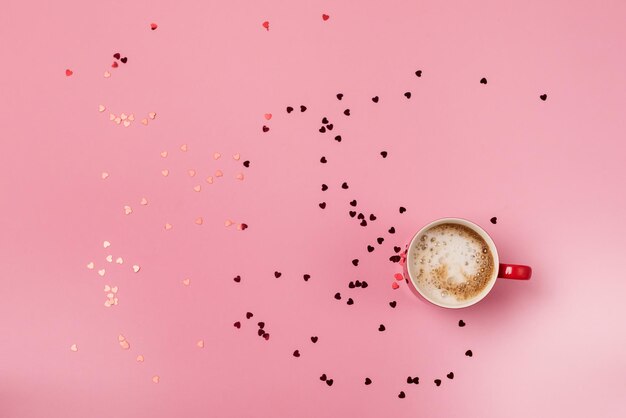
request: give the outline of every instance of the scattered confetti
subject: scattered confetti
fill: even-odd
[[[234,223],[230,220],[226,220],[225,222],[225,226],[228,227],[232,225]]]
[[[439,387],[441,384],[441,380],[439,379],[435,379],[434,382],[437,387]]]
[[[173,226],[171,224],[167,223],[166,223],[164,227],[166,231],[167,230],[171,230]]]
[[[86,267],[91,270],[94,269],[94,264],[95,263],[91,262],[89,263],[88,263]]]
[[[111,243],[108,241],[104,241],[103,244],[103,246],[105,249],[109,247],[110,245],[111,247]]]
[[[198,225],[202,225],[203,223],[203,218],[201,217],[197,217],[199,218],[196,218],[194,222]]]
[[[446,376],[447,378],[452,380],[453,378],[454,380],[454,373],[452,372],[448,373]]]
[[[116,260],[116,263],[121,265],[122,263],[123,265],[123,259],[122,257],[118,257]]]
[[[70,350],[73,352],[77,352],[78,350],[78,348],[76,344],[72,344],[70,347]]]
[[[296,350],[293,352],[293,356],[296,357],[300,357],[300,353],[299,350]]]
[[[269,121],[270,119],[271,121],[272,115],[271,113],[266,113],[265,115],[264,113],[264,118]]]
[[[546,101],[547,99],[547,94],[543,94],[539,96],[542,101]]]
[[[127,215],[131,214],[133,212],[131,207],[126,205],[125,207],[124,205],[124,213]]]
[[[107,172],[102,172],[101,175],[101,179],[104,180],[108,178],[109,177],[109,173]]]
[[[394,274],[394,276],[395,280],[402,281],[404,278],[403,274],[399,273],[398,273]]]
[[[244,180],[244,176],[243,173],[237,173],[235,177],[238,180],[242,181]]]
[[[107,108],[103,105],[101,103],[98,107],[99,112],[104,112],[106,109]]]
[[[223,176],[223,172],[222,171],[218,169],[217,171],[216,169],[215,176],[216,177],[221,177]]]
[[[150,29],[153,31],[157,29],[158,27],[159,26],[155,23],[150,23]]]
[[[236,154],[234,154],[233,157],[234,160],[239,161],[240,159],[240,154],[238,153]]]
[[[497,217],[492,217],[490,220],[491,223],[493,224],[497,224]]]
[[[467,350],[465,353],[466,356],[471,357],[473,356],[472,350]]]
[[[167,177],[169,174],[169,170],[167,169],[165,169],[161,171],[161,174],[165,177]]]
[[[399,288],[399,284],[398,283],[394,281],[393,283],[392,281],[391,287],[395,290]]]
[[[105,71],[104,74],[104,78],[109,78],[111,75],[112,74],[108,71]]]
[[[188,174],[190,177],[194,177],[196,175],[196,171],[194,169],[190,169],[189,171],[188,169]]]
[[[464,327],[466,325],[464,321],[463,320],[459,320],[458,325],[460,327]]]
[[[373,382],[372,381],[368,376],[365,380],[365,385],[369,385]]]
[[[100,269],[99,271],[98,269],[98,273],[102,278],[105,275],[106,271],[105,269]]]
[[[152,379],[153,383],[158,384],[160,380],[160,377],[157,375],[153,376]]]
[[[487,79],[485,78],[481,78],[480,82],[481,84],[485,84],[486,86],[487,82]]]
[[[380,324],[379,328],[377,329],[381,332],[385,331],[386,329],[384,325],[382,324]]]
[[[392,301],[390,302],[389,303],[390,307],[395,308],[397,306],[397,302],[396,301]]]
[[[326,14],[322,14],[322,18],[325,22],[326,21],[328,20],[330,16]]]
[[[269,31],[269,21],[264,21],[262,24],[263,27],[268,31]]]
[[[135,265],[132,266],[132,269],[134,273],[136,273],[140,271],[140,266],[135,264]]]
[[[403,391],[401,391],[398,396],[398,397],[402,399],[405,398],[406,395],[405,394]]]
[[[73,75],[73,71],[69,69],[66,69],[65,71],[65,75],[68,77]]]
[[[140,205],[143,205],[144,206],[148,204],[148,202],[146,198],[144,197],[142,197],[140,201]]]
[[[156,113],[154,112],[149,112],[148,117],[150,118],[148,119],[154,120],[156,117]],[[184,145],[185,147],[185,152],[186,150],[186,145]]]
[[[185,144],[184,144],[180,146],[180,150],[183,152],[187,152],[188,148],[189,147]]]
[[[143,355],[139,355],[136,357],[136,361],[142,363],[140,362],[144,362],[144,357]]]
[[[182,280],[182,282],[185,286],[189,286],[190,284],[190,279],[188,278],[186,278]]]
[[[200,348],[204,348],[204,340],[199,340],[198,342],[197,340],[196,346]]]

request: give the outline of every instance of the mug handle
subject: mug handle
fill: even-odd
[[[523,265],[505,264],[499,264],[498,278],[508,279],[523,280],[529,280],[532,275],[532,271],[531,267]]]

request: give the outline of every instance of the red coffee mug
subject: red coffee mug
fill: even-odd
[[[495,283],[497,278],[520,280],[527,280],[531,278],[532,272],[531,267],[524,265],[508,264],[500,263],[496,246],[490,236],[479,226],[467,220],[459,218],[443,218],[432,222],[420,229],[413,237],[406,250],[402,254],[401,261],[404,271],[404,276],[412,291],[417,294],[420,298],[435,305],[446,308],[462,308],[474,305],[484,298],[491,290]],[[446,304],[433,299],[423,292],[420,288],[417,281],[410,272],[406,261],[411,255],[411,251],[415,248],[416,240],[420,235],[429,229],[445,223],[458,224],[469,228],[482,237],[489,247],[494,259],[494,265],[498,266],[497,272],[495,269],[487,285],[479,294],[468,300],[453,304]]]

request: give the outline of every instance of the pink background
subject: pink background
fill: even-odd
[[[624,1],[440,2],[140,1],[74,2],[4,2],[0,16],[0,146],[0,276],[4,295],[0,304],[0,417],[340,417],[436,417],[621,416],[626,385],[625,279],[619,264],[626,248],[624,141],[626,98]],[[481,304],[462,311],[445,311],[417,301],[404,282],[397,291],[389,286],[401,266],[388,262],[395,245],[403,246],[420,226],[440,216],[463,216],[485,227],[498,245],[501,261],[532,264],[535,277],[529,282],[500,282]],[[356,210],[379,218],[364,228],[348,216],[351,199],[359,201]],[[109,113],[135,113],[136,121],[128,129],[109,121]],[[106,309],[103,285],[118,285],[119,305]],[[317,133],[323,115],[335,125],[332,133]],[[115,51],[128,57],[128,63],[110,69]],[[256,336],[258,320],[265,321],[270,341]],[[347,289],[348,281],[367,280],[368,289]],[[211,185],[203,180],[219,168],[225,174]],[[246,231],[223,225],[227,219],[250,225]],[[121,266],[104,260],[108,254],[125,258]],[[118,334],[125,335],[131,350],[120,349]],[[335,381],[331,388],[318,379],[323,372]],[[139,121],[150,112],[158,113],[145,127]],[[420,385],[406,385],[408,375],[420,377]]]

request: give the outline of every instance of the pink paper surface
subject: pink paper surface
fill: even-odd
[[[623,416],[626,366],[624,251],[626,247],[624,142],[626,99],[625,2],[502,1],[301,2],[77,1],[7,2],[0,13],[0,147],[0,279],[4,289],[0,312],[0,417],[456,417]],[[531,282],[499,282],[482,303],[463,311],[440,310],[417,300],[403,281],[396,291],[390,286],[400,266],[388,260],[423,224],[444,216],[464,217],[480,224],[496,241],[502,262],[530,264],[535,271]],[[104,286],[117,286],[118,305],[106,308]],[[135,115],[129,128],[109,120],[109,113]],[[362,228],[348,211],[364,212],[369,224]],[[257,336],[257,321],[264,321],[270,340]],[[333,131],[318,133],[323,116],[333,124]],[[367,280],[368,288],[348,289],[348,281]],[[116,51],[129,61],[111,69]],[[332,387],[319,380],[322,373],[333,379]],[[419,376],[419,385],[405,383],[408,376]],[[120,347],[119,334],[131,347]]]

